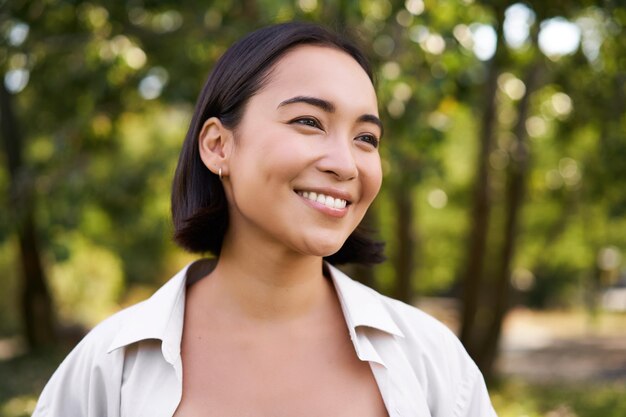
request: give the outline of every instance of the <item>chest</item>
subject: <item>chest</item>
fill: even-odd
[[[180,417],[207,416],[318,416],[323,415],[376,417],[387,416],[385,406],[368,362],[362,362],[357,357],[347,332],[328,332],[315,338],[280,334],[259,335],[255,336],[234,334],[229,337],[211,337],[206,340],[196,334],[183,339],[182,349],[183,381],[183,394],[175,416]]]

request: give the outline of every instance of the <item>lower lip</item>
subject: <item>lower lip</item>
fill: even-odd
[[[348,210],[348,206],[341,208],[331,208],[327,206],[316,201],[313,201],[302,196],[297,194],[306,204],[315,209],[329,216],[339,218],[343,217],[347,214]]]

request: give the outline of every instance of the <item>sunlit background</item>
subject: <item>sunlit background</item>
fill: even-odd
[[[354,277],[384,293],[419,306],[448,324],[458,335],[487,378],[499,416],[626,416],[626,169],[626,5],[618,0],[548,0],[540,2],[457,0],[342,0],[261,0],[194,2],[17,0],[0,2],[0,164],[0,376],[0,413],[3,417],[29,416],[42,386],[67,352],[88,329],[117,310],[145,298],[193,257],[176,248],[170,240],[169,194],[173,171],[198,92],[213,63],[233,41],[260,25],[296,19],[322,22],[338,29],[351,28],[375,64],[381,116],[386,130],[381,149],[385,178],[383,188],[366,221],[387,243],[388,262],[370,270],[347,267]]]

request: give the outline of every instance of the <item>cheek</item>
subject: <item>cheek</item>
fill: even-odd
[[[303,170],[307,165],[307,161],[306,154],[291,146],[273,146],[271,147],[263,147],[256,150],[256,156],[247,159],[246,166],[253,167],[252,169],[243,167],[249,171],[249,175],[253,175],[257,183],[261,182],[273,187],[289,185],[294,178],[301,174]]]
[[[362,180],[363,194],[363,198],[369,205],[374,199],[380,190],[382,183],[382,170],[380,156],[369,158],[363,164],[360,173]]]
[[[286,137],[280,130],[272,132],[264,132],[264,136],[250,136],[241,138],[240,144],[232,156],[231,163],[231,175],[233,179],[233,185],[237,184],[246,188],[248,192],[258,192],[262,190],[264,185],[287,184],[301,173],[310,163],[312,153],[305,143],[292,140],[294,138]]]

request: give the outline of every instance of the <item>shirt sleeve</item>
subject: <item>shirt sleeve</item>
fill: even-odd
[[[498,417],[492,406],[488,391],[483,376],[476,366],[472,361],[469,374],[462,382],[454,409],[454,417]],[[468,356],[468,361],[471,361]]]
[[[106,352],[108,346],[106,340],[101,331],[91,331],[74,349],[66,358],[55,372],[44,388],[36,406],[33,417],[51,417],[70,416],[99,417],[103,416],[112,417],[119,417],[121,373],[123,365],[123,355],[120,351]]]

